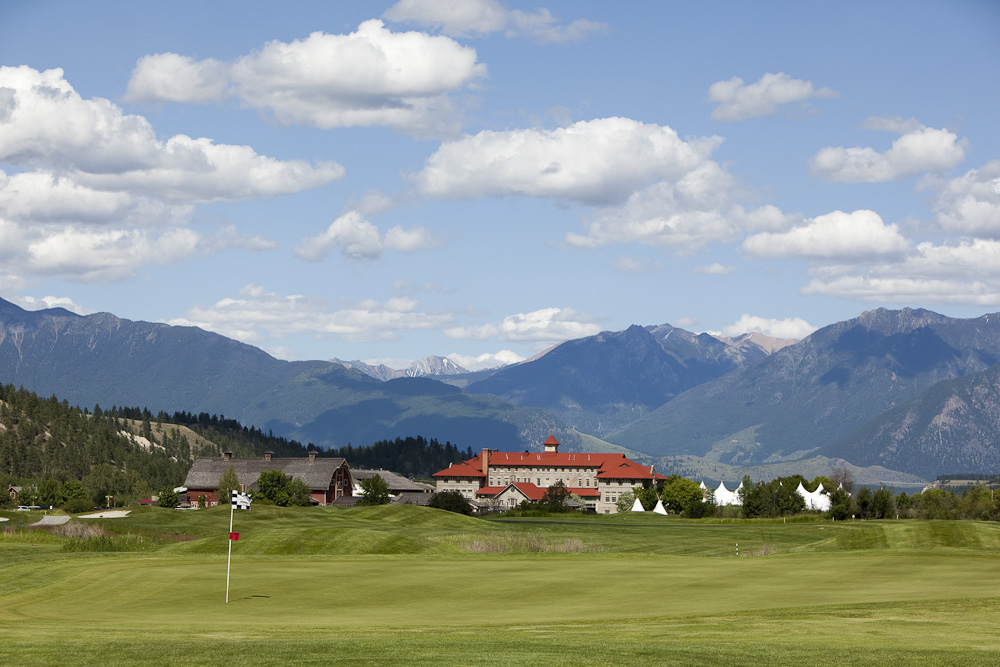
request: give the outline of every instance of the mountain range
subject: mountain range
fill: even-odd
[[[471,443],[484,447],[505,448],[543,441],[552,431],[572,442],[577,438],[552,416],[539,409],[516,407],[498,398],[464,393],[459,389],[427,378],[402,378],[383,382],[330,361],[279,361],[259,349],[198,328],[125,320],[108,313],[81,316],[60,308],[29,312],[0,298],[0,382],[18,385],[44,396],[53,395],[81,407],[140,406],[156,410],[219,414],[282,436],[326,447],[368,443],[426,433],[442,442]]]
[[[0,381],[82,405],[141,405],[157,410],[218,413],[275,434],[327,447],[420,435],[465,446],[504,449],[534,448],[552,432],[570,451],[612,447],[664,467],[682,460],[688,470],[694,461],[728,471],[800,465],[811,469],[840,462],[929,477],[950,472],[997,472],[1000,393],[1000,315],[955,319],[924,310],[875,310],[819,330],[799,342],[770,339],[757,334],[730,339],[694,333],[669,325],[639,326],[565,342],[521,364],[472,373],[436,356],[401,371],[336,360],[291,362],[275,359],[258,349],[199,329],[125,320],[108,313],[81,316],[62,309],[27,311],[0,299]]]

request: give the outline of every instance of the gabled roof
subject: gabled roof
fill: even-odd
[[[433,474],[433,476],[450,477],[485,477],[485,475],[480,467],[476,463],[479,459],[475,458],[468,461],[452,465],[446,469]]]
[[[318,457],[313,460],[306,458],[274,458],[267,460],[260,458],[232,458],[228,461],[221,457],[199,457],[194,462],[183,484],[190,489],[214,489],[218,487],[220,478],[230,466],[234,469],[240,484],[250,487],[255,484],[263,471],[279,470],[289,477],[300,480],[311,490],[325,490],[329,488],[336,470],[342,466],[346,466],[346,459],[338,457]]]
[[[663,475],[653,473],[651,467],[641,465],[627,458],[623,453],[567,453],[545,452],[501,452],[491,451],[488,456],[488,467],[493,468],[516,467],[591,468],[597,471],[596,478],[627,479],[666,480]],[[477,456],[435,473],[433,477],[485,477],[482,467],[482,456]]]
[[[529,499],[533,501],[541,500],[547,490],[532,483],[516,482],[504,486],[482,487],[476,491],[476,496],[485,497],[495,497],[499,495],[509,488],[514,487]],[[599,498],[601,494],[597,488],[570,487],[566,490],[572,494],[585,498],[592,497]]]
[[[353,469],[350,471],[353,479],[356,483],[366,479],[370,479],[377,475],[381,477],[387,484],[390,494],[397,494],[406,492],[427,493],[433,493],[434,489],[431,485],[411,480],[394,472],[381,469]]]
[[[623,457],[623,460],[615,465],[609,466],[599,471],[596,477],[599,479],[647,479],[666,480],[665,476],[654,473],[652,466],[648,467],[641,465]]]

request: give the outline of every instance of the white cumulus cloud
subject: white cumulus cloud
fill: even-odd
[[[502,321],[478,326],[449,328],[444,333],[449,337],[459,339],[485,340],[494,338],[504,341],[552,343],[594,335],[600,332],[601,328],[589,315],[567,308],[547,308],[525,313],[519,313],[505,317]]]
[[[0,104],[4,121],[0,123],[0,161],[18,170],[11,174],[0,172],[0,255],[12,270],[39,275],[63,275],[72,280],[116,280],[132,276],[145,265],[178,262],[197,252],[234,246],[259,250],[275,248],[274,243],[259,237],[247,238],[230,228],[208,236],[185,227],[198,203],[247,200],[301,191],[341,178],[345,170],[333,161],[311,165],[301,160],[283,161],[257,154],[251,147],[216,144],[210,139],[177,135],[162,141],[144,116],[125,114],[120,107],[103,98],[83,99],[57,69],[39,71],[23,66],[0,68]]]
[[[465,355],[456,353],[448,354],[447,358],[453,361],[457,364],[471,371],[483,370],[518,363],[524,360],[524,357],[510,350],[501,350],[495,353],[486,353],[478,355]]]
[[[884,182],[896,180],[924,172],[950,169],[965,159],[965,141],[949,130],[930,128],[911,120],[906,122],[896,118],[873,118],[866,121],[866,127],[902,133],[885,152],[879,152],[870,147],[826,147],[817,152],[810,161],[811,171],[832,181],[853,182]]]
[[[784,232],[765,232],[749,236],[743,243],[743,250],[752,256],[762,258],[792,257],[814,259],[852,258],[903,254],[913,246],[900,232],[896,224],[886,225],[877,213],[867,210],[860,210],[849,213],[838,211],[816,217],[805,224]]]
[[[209,103],[222,101],[230,96],[228,65],[214,59],[197,61],[190,57],[174,53],[162,53],[143,56],[137,62],[130,79],[123,100],[128,103],[145,102]]]
[[[811,82],[792,78],[783,72],[765,74],[755,83],[746,85],[740,77],[714,83],[709,87],[708,100],[719,105],[711,113],[712,119],[726,121],[738,121],[750,118],[770,115],[776,112],[781,105],[817,98],[826,98],[838,96],[836,92],[827,88],[815,89]]]
[[[415,32],[392,32],[374,18],[360,24],[355,32],[346,35],[315,32],[308,37],[290,42],[272,41],[255,51],[226,64],[214,60],[198,61],[172,53],[147,55],[137,62],[129,84],[128,100],[152,102],[172,101],[193,102],[218,101],[234,94],[244,105],[270,113],[278,122],[327,128],[386,125],[417,135],[452,133],[456,110],[450,94],[466,89],[487,75],[486,66],[478,62],[475,49],[460,44],[448,37]]]
[[[766,318],[747,314],[743,314],[736,322],[723,328],[722,335],[728,337],[736,337],[746,333],[758,332],[776,338],[801,340],[818,329],[801,318],[792,318],[780,319]]]
[[[862,301],[897,303],[905,305],[924,306],[935,303],[983,306],[995,306],[1000,304],[1000,241],[981,239],[964,239],[940,245],[929,242],[920,243],[905,258],[895,262],[880,262],[827,265],[815,267],[810,271],[812,279],[802,290],[803,294],[818,294]]]
[[[414,177],[421,193],[437,198],[470,199],[486,196],[517,195],[552,198],[592,204],[620,202],[638,188],[666,178],[679,178],[704,164],[721,139],[716,137],[683,141],[671,127],[640,123],[630,119],[612,117],[579,122],[552,130],[528,129],[508,131],[486,131],[444,143],[428,158],[422,171]]]
[[[970,170],[963,175],[945,182],[929,177],[920,187],[934,191],[932,202],[935,222],[944,230],[951,233],[995,239],[1000,238],[1000,160],[992,160],[981,168]]]
[[[387,248],[403,252],[413,252],[433,246],[437,243],[428,231],[420,227],[407,230],[398,225],[391,228],[385,235],[381,234],[376,226],[365,218],[357,211],[349,211],[332,222],[326,230],[314,236],[302,239],[295,249],[297,255],[309,261],[320,261],[334,248],[339,248],[344,258],[350,261],[367,261],[379,258],[383,250]]]
[[[664,180],[633,193],[623,205],[597,208],[586,225],[586,234],[568,233],[565,238],[567,244],[574,247],[591,248],[614,244],[639,243],[656,246],[682,248],[689,251],[711,243],[728,243],[740,238],[748,231],[786,229],[798,220],[798,216],[787,215],[771,205],[748,210],[739,201],[752,198],[752,193],[714,161],[707,161],[675,180]]]

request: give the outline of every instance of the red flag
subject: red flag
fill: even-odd
[[[231,532],[229,535],[230,540],[235,541],[239,540],[239,533],[237,532]]]

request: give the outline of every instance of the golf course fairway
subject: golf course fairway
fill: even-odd
[[[247,530],[234,544],[228,604],[226,600],[226,540],[208,535],[228,519],[228,512],[146,512],[113,524],[114,535],[159,535],[153,547],[125,553],[68,551],[69,539],[38,530],[0,537],[0,661],[13,665],[483,665],[785,664],[986,665],[1000,663],[1000,564],[997,525],[971,522],[868,522],[866,526],[819,524],[657,524],[653,521],[496,524],[421,508],[385,509],[382,514],[263,508],[239,518]],[[480,553],[460,548],[471,536],[498,535],[515,547],[528,537],[544,547],[533,553]],[[354,553],[287,554],[288,544],[324,542],[326,533],[354,545]],[[750,554],[754,534],[769,544],[765,554]],[[417,553],[385,553],[387,544],[416,546]],[[720,547],[737,541],[743,539],[744,556]],[[556,549],[564,540],[574,540],[575,553]],[[915,531],[927,545],[913,546]],[[383,553],[364,553],[367,543]]]

